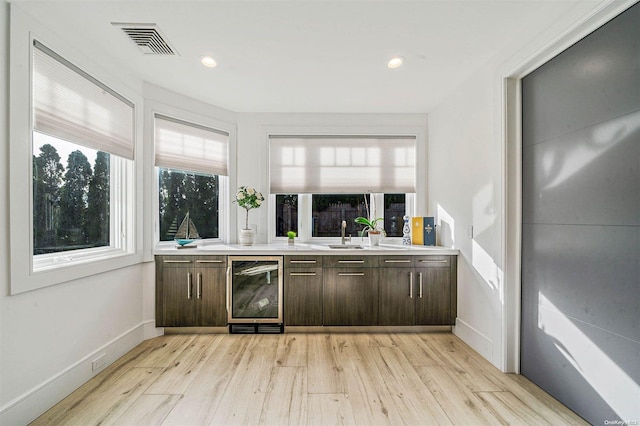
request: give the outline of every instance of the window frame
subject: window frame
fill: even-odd
[[[218,208],[219,216],[218,221],[219,225],[217,238],[203,238],[199,240],[197,244],[201,245],[221,243],[226,241],[228,237],[227,230],[228,229],[229,203],[225,205],[224,201],[229,199],[228,191],[229,183],[229,176],[217,175],[219,180],[218,183],[219,188],[218,199]],[[154,207],[154,238],[156,249],[167,249],[176,245],[175,241],[160,241],[160,235],[159,210],[160,206],[158,193],[159,189],[159,179],[158,166],[154,166]],[[183,172],[191,172],[185,170],[175,169],[171,169]]]
[[[297,194],[298,198],[298,233],[296,238],[303,242],[322,244],[333,243],[340,237],[312,237],[312,198],[313,194]],[[270,207],[270,212],[273,219],[269,221],[273,229],[272,236],[272,241],[283,241],[287,240],[287,236],[276,237],[275,221],[277,217],[275,200],[276,194],[269,194]],[[416,193],[405,193],[405,214],[414,217]],[[384,206],[384,193],[370,193],[374,203],[378,206]],[[385,241],[389,243],[397,243],[402,241],[402,237],[385,237]],[[352,235],[353,239],[358,238],[358,235]]]
[[[195,112],[190,108],[180,108],[181,99],[173,99],[171,95],[167,93],[167,98],[160,100],[145,100],[145,142],[150,149],[145,151],[146,175],[148,184],[145,196],[152,199],[145,199],[145,204],[151,206],[153,220],[149,222],[145,229],[145,240],[152,242],[145,251],[145,259],[149,260],[153,259],[153,252],[165,250],[176,246],[174,241],[160,241],[159,206],[158,188],[159,189],[158,169],[155,165],[155,116],[158,115],[217,130],[228,134],[228,165],[229,169],[236,162],[236,124],[209,115],[205,116]],[[201,246],[210,244],[229,243],[231,236],[230,230],[235,226],[235,217],[231,213],[231,202],[230,189],[235,187],[235,174],[231,170],[228,176],[219,175],[219,233],[218,238],[203,238],[196,243]]]
[[[9,128],[9,169],[10,191],[9,196],[10,256],[10,294],[14,295],[133,265],[142,261],[142,232],[137,224],[142,222],[142,208],[135,195],[141,191],[142,185],[136,178],[141,170],[137,155],[140,151],[141,136],[142,100],[139,94],[130,89],[130,84],[121,81],[109,72],[109,65],[95,63],[58,38],[17,8],[11,8],[9,88],[10,107]],[[34,40],[38,40],[55,52],[133,104],[134,160],[127,160],[130,164],[125,170],[127,182],[114,197],[127,201],[119,221],[113,223],[110,232],[124,233],[124,242],[120,248],[104,247],[60,252],[53,254],[33,255],[33,143],[32,84]]]
[[[417,163],[415,169],[416,193],[406,193],[406,214],[410,216],[417,216],[419,212],[426,212],[427,200],[427,171],[425,166],[428,162],[426,145],[427,133],[426,126],[402,125],[394,126],[363,125],[353,126],[331,125],[308,126],[304,125],[298,126],[267,125],[263,126],[263,137],[264,143],[268,148],[270,135],[291,136],[354,136],[411,136],[415,137],[416,158],[424,160],[423,166]],[[298,234],[296,238],[301,242],[306,243],[327,244],[339,241],[341,237],[312,237],[311,221],[312,211],[311,194],[298,194]],[[268,228],[268,240],[273,242],[285,241],[287,237],[276,237],[276,211],[275,194],[269,193]],[[379,197],[378,205],[384,205],[384,193],[376,193],[373,197]],[[402,237],[389,237],[386,242],[397,243],[402,241]],[[270,182],[270,171],[266,170],[265,180]]]
[[[32,271],[38,273],[70,265],[89,262],[115,256],[119,256],[133,251],[132,240],[127,238],[132,220],[131,212],[125,207],[133,204],[133,199],[127,188],[132,188],[134,172],[134,162],[111,154],[110,159],[110,185],[109,190],[110,226],[110,245],[77,250],[69,250],[46,254],[32,255]],[[33,235],[30,242],[33,244]],[[30,197],[33,199],[33,192]],[[33,225],[31,228],[33,233]],[[33,253],[33,245],[31,251]]]

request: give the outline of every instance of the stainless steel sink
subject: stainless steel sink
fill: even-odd
[[[350,244],[346,244],[342,245],[343,244],[339,244],[331,245],[331,244],[327,246],[332,249],[361,249],[365,248],[361,245]]]

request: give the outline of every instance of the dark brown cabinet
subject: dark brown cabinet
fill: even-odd
[[[457,279],[457,257],[453,255],[409,255],[405,254],[375,255],[332,255],[298,254],[284,256],[283,281],[283,318],[285,326],[377,326],[453,325],[456,319]],[[227,325],[226,296],[226,271],[228,259],[226,255],[173,255],[169,256],[156,256],[156,326],[161,327],[210,327]]]
[[[336,325],[340,326],[377,325],[378,321],[378,281],[377,256],[329,256],[324,259],[323,284],[323,324],[327,326]]]
[[[381,256],[379,259],[380,264],[379,275],[379,325],[391,326],[410,325],[415,325],[415,285],[416,273],[413,267],[414,261],[412,256],[401,257],[391,256]]]
[[[323,322],[323,273],[322,264],[323,256],[313,256],[302,255],[298,256],[284,256],[284,319],[285,325],[294,326],[321,326]]]
[[[379,325],[387,326],[406,325],[453,325],[456,317],[456,273],[457,265],[455,256],[380,256],[379,283],[380,292],[379,303]]]
[[[156,256],[156,326],[172,327],[207,326],[226,326],[226,256]]]
[[[416,272],[418,276],[418,296],[416,300],[415,325],[453,325],[457,314],[456,309],[457,298],[456,293],[455,277],[457,268],[456,257],[452,256],[425,256],[416,258]]]

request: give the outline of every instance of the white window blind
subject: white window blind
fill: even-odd
[[[155,114],[155,166],[226,176],[228,175],[228,156],[229,134],[225,132],[209,128],[169,117]]]
[[[380,136],[277,136],[271,135],[270,140],[270,193],[361,193],[369,191],[387,193],[415,193],[415,162],[416,138],[409,136],[404,137]]]
[[[34,39],[33,60],[33,84],[34,130],[67,141],[90,148],[110,153],[128,159],[134,159],[134,109],[132,103],[51,50]]]

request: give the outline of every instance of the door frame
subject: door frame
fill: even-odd
[[[501,371],[520,373],[520,350],[521,302],[522,190],[522,153],[521,149],[522,111],[521,82],[524,77],[566,49],[611,20],[638,2],[638,0],[621,0],[615,2],[603,1],[598,4],[580,20],[556,38],[548,43],[536,53],[526,59],[510,65],[509,69],[499,73],[502,77],[500,83],[501,99],[500,106],[502,145],[502,256],[504,268],[504,302],[502,306],[502,330]]]

